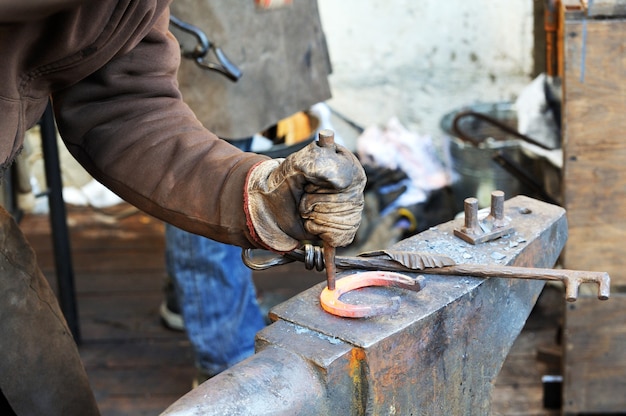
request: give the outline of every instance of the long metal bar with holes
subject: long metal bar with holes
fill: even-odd
[[[399,297],[400,307],[394,314],[362,319],[341,318],[327,313],[320,307],[319,296],[326,283],[321,283],[274,308],[270,313],[273,323],[257,334],[257,353],[251,357],[189,392],[166,410],[165,415],[201,414],[206,415],[315,415],[326,414],[349,415],[398,414],[489,414],[493,383],[515,339],[521,330],[545,282],[536,280],[491,279],[406,273],[418,280],[422,290],[416,292],[399,288],[370,288],[345,294],[351,303],[378,303],[393,296]],[[521,196],[505,201],[504,212],[514,225],[514,233],[476,246],[454,236],[454,229],[462,225],[457,221],[446,223],[396,244],[393,249],[448,255],[458,264],[503,265],[550,268],[554,265],[567,239],[567,222],[563,208]],[[338,280],[354,271],[338,273]]]

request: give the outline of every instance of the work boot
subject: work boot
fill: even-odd
[[[165,298],[162,302],[159,310],[162,324],[169,329],[179,331],[184,331],[184,323],[174,285],[171,279],[168,276],[164,289]]]
[[[192,382],[192,389],[196,388],[201,384],[213,377],[214,375],[209,374],[207,371],[201,369],[197,369],[196,374],[193,379]]]

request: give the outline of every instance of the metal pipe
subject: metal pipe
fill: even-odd
[[[52,107],[49,103],[40,122],[42,141],[42,150],[44,161],[44,168],[48,191],[48,196],[56,275],[57,277],[60,306],[76,343],[80,344],[81,338],[75,292],[74,277],[66,211],[62,193],[63,186],[60,172],[60,168],[56,129]]]

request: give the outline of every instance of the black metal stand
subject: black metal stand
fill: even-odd
[[[75,293],[74,278],[71,251],[65,206],[62,194],[62,183],[58,150],[56,137],[56,128],[52,108],[49,103],[40,122],[42,141],[42,147],[49,205],[54,254],[60,306],[77,345],[81,343],[78,315]]]

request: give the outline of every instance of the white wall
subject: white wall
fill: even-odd
[[[439,134],[438,122],[445,113],[460,106],[478,101],[512,100],[529,80],[532,69],[532,51],[533,1],[526,0],[319,0],[320,11],[330,51],[333,70],[332,78],[333,98],[329,103],[333,108],[362,125],[383,124],[394,115],[412,130],[433,135]]]

